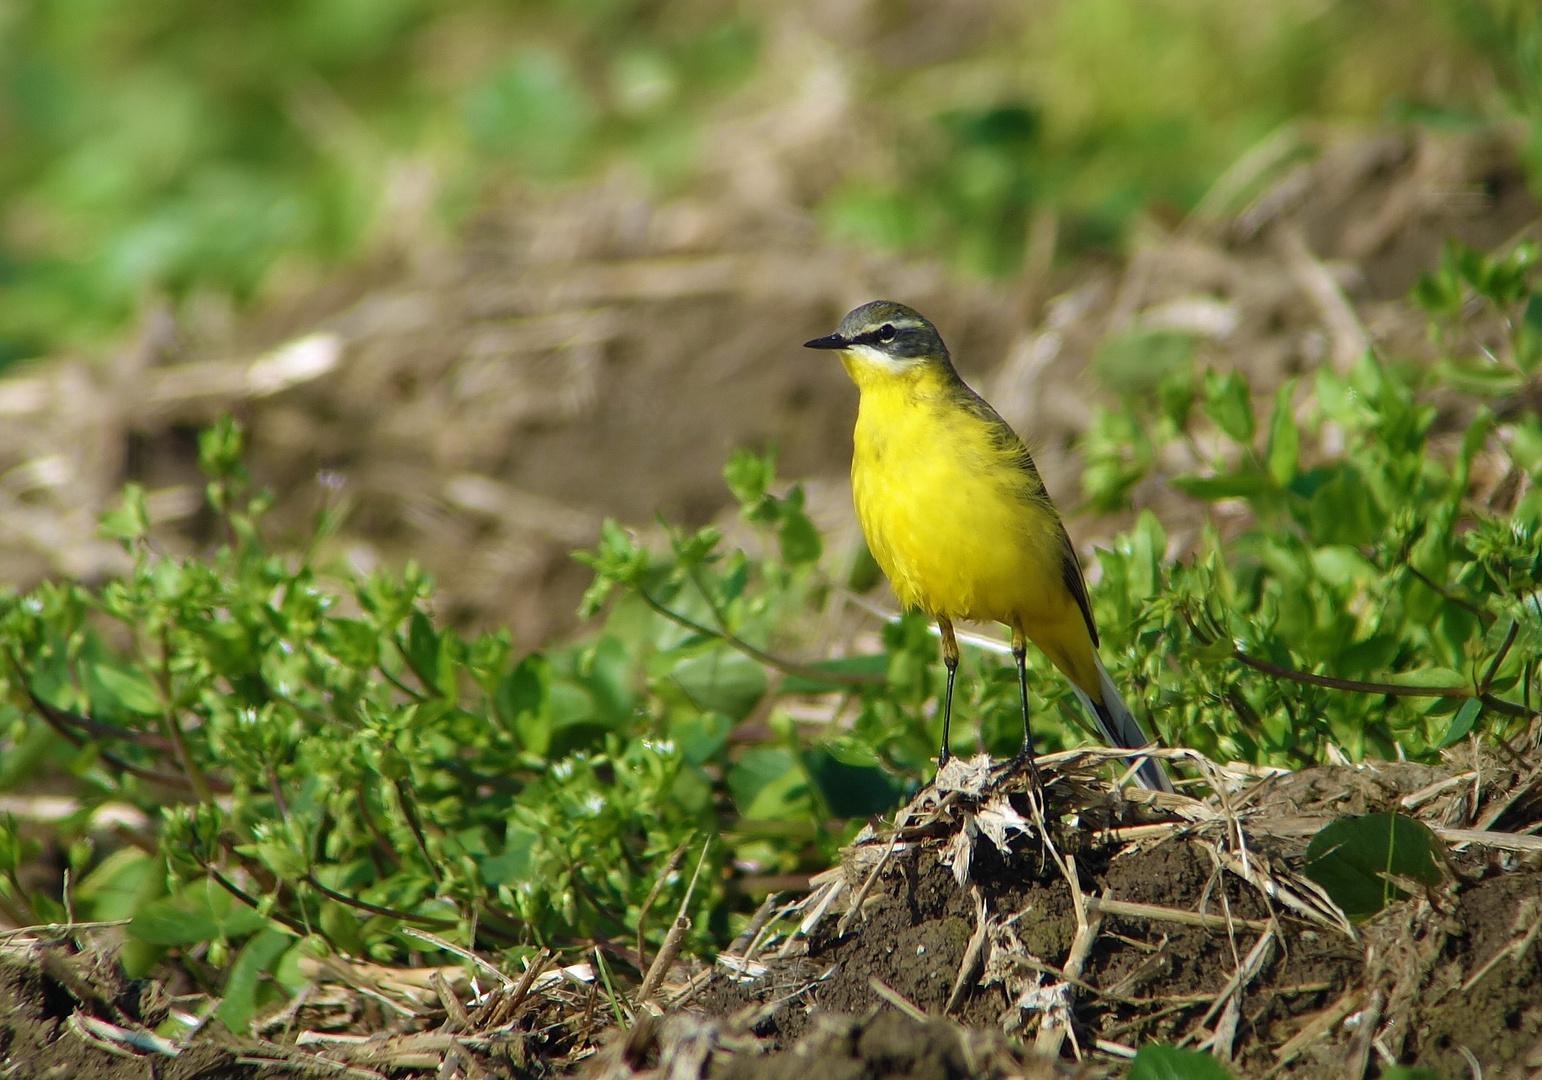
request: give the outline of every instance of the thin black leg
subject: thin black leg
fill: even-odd
[[[1023,727],[1023,741],[1017,756],[1018,762],[1025,762],[1028,766],[1035,788],[1042,793],[1044,789],[1042,779],[1037,768],[1030,726],[1026,676],[1026,641],[1022,632],[1014,629],[1012,640],[1012,651],[1016,665],[1020,693]]]
[[[942,737],[938,761],[939,771],[950,759],[950,737],[951,705],[957,668],[959,663],[959,651],[951,622],[947,618],[938,617],[937,622],[940,634],[942,657],[947,670],[944,704]]]

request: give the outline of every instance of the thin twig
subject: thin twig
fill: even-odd
[[[405,926],[400,930],[407,935],[432,945],[437,948],[458,956],[491,975],[503,985],[505,989],[511,989],[517,984],[495,966],[471,950],[433,934],[417,928]]]
[[[683,898],[676,917],[652,964],[646,971],[643,982],[638,993],[638,1002],[644,1002],[650,999],[659,986],[678,952],[685,933],[692,925],[687,913],[711,844],[710,837],[704,844],[697,866]]]
[[[436,882],[442,881],[439,869],[435,863],[428,849],[424,832],[412,798],[405,782],[399,779],[392,783],[405,817],[429,872]]]
[[[8,649],[0,652],[9,662],[15,683],[41,718],[72,746],[82,749],[87,743],[72,728],[72,721],[79,718],[46,702],[34,692],[21,672],[19,663]],[[103,749],[98,749],[99,756],[116,770],[143,780],[171,787],[191,789],[188,779],[184,776],[139,766]],[[210,786],[222,792],[231,791],[229,785],[211,782]]]
[[[918,1023],[926,1023],[929,1018],[925,1012],[876,976],[869,976],[869,985],[872,991],[903,1014]]]
[[[261,911],[260,902],[225,876],[221,871],[211,865],[205,865],[204,869],[212,879],[234,897],[256,910]],[[310,927],[275,910],[268,912],[267,917],[294,932],[297,936],[304,937],[310,933]]]
[[[645,949],[645,922],[648,912],[667,878],[674,872],[690,842],[690,837],[681,842],[671,854],[660,872],[656,875],[652,886],[640,908],[636,926],[637,942],[637,967],[640,972],[648,972],[648,964]]]
[[[1087,908],[1109,915],[1169,922],[1212,929],[1223,930],[1236,925],[1259,931],[1269,930],[1272,924],[1268,921],[1247,919],[1229,919],[1225,917],[1161,906],[1093,896],[1086,899]]]
[[[971,883],[970,889],[974,899],[976,927],[967,945],[943,1012],[951,1014],[961,1005],[971,986],[971,981],[978,969],[988,936],[989,920],[987,902],[979,887]]]

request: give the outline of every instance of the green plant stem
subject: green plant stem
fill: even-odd
[[[26,895],[14,873],[7,873],[4,878],[11,886],[10,893],[0,889],[0,912],[17,928],[41,924],[42,920],[26,899]]]
[[[405,817],[429,872],[436,882],[442,881],[441,875],[433,860],[426,843],[426,838],[414,803],[405,783],[397,779],[393,784]]]
[[[420,703],[428,700],[424,695],[408,686],[382,665],[377,664],[376,668],[390,684],[406,695],[409,699]],[[393,643],[401,650],[400,643],[393,638]]]
[[[148,732],[139,732],[56,707],[33,698],[33,707],[42,713],[45,709],[61,722],[95,737],[115,739],[150,749],[163,751],[175,749],[172,741],[164,736]]]
[[[1492,621],[1493,614],[1480,606],[1453,593],[1429,577],[1405,559],[1404,564],[1410,573],[1419,581],[1442,598],[1467,610],[1481,619]]]
[[[179,763],[199,801],[208,804],[214,800],[209,785],[201,770],[191,756],[176,714],[175,701],[170,668],[171,658],[168,626],[163,622],[160,633],[161,657],[160,669],[165,707],[162,718],[166,732],[174,747]]]
[[[134,764],[108,751],[98,749],[101,759],[118,771],[152,783],[191,790],[190,782],[185,776],[174,773],[163,772]],[[86,743],[70,727],[66,719],[74,715],[57,709],[41,699],[26,684],[20,683],[34,711],[63,738],[73,746],[81,749]],[[231,790],[229,786],[221,783],[211,784],[223,793]]]
[[[669,608],[658,601],[644,588],[639,585],[637,591],[647,605],[658,614],[692,632],[721,641],[752,659],[784,674],[811,680],[846,685],[861,685],[865,686],[884,685],[887,677],[880,674],[830,671],[782,659],[764,651],[726,630],[713,630]]]
[[[439,930],[453,929],[460,924],[456,921],[418,915],[366,902],[331,889],[320,882],[313,873],[307,872],[300,880],[326,897],[344,905],[372,914]]]
[[[413,696],[414,700],[421,702],[444,696],[439,690],[434,677],[420,669],[398,636],[393,634],[390,640],[409,668],[431,693],[427,694],[412,691],[394,678],[391,678],[392,683]]]
[[[227,878],[214,866],[205,864],[205,869],[215,882],[236,898],[256,910],[261,911],[260,902]],[[308,936],[311,932],[305,925],[281,913],[276,908],[267,914],[269,918],[302,937]]]
[[[1480,696],[1473,688],[1464,686],[1428,687],[1344,679],[1310,673],[1284,667],[1250,656],[1239,649],[1233,651],[1233,658],[1258,671],[1297,682],[1329,688],[1364,693],[1417,697],[1457,697],[1464,698]]]
[[[1413,697],[1478,698],[1485,706],[1505,715],[1516,716],[1529,716],[1542,715],[1532,708],[1495,697],[1482,690],[1468,687],[1426,687],[1342,679],[1289,669],[1250,656],[1239,650],[1234,650],[1232,658],[1260,672],[1302,683],[1353,692]]]
[[[1507,636],[1492,660],[1479,685],[1479,692],[1486,695],[1487,691],[1499,668],[1516,639],[1519,629],[1519,623],[1512,620]]]
[[[357,810],[367,829],[376,842],[376,846],[398,871],[402,866],[401,859],[379,827],[372,813],[369,809],[362,785],[355,793]]]

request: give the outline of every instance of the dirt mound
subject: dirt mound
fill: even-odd
[[[305,992],[263,1010],[245,1034],[230,1034],[213,1015],[218,1002],[187,982],[127,981],[111,958],[112,927],[12,932],[0,958],[0,1062],[11,1075],[160,1078],[303,1076],[491,1077],[583,1074],[608,1080],[923,1078],[1105,1075],[1150,1040],[1213,1053],[1242,1077],[1359,1077],[1405,1063],[1460,1077],[1476,1062],[1487,1077],[1522,1078],[1542,1064],[1542,764],[1467,749],[1438,768],[1406,764],[1339,766],[1263,776],[1194,759],[1216,794],[1206,798],[1121,792],[1100,775],[1112,750],[1080,750],[1041,758],[1051,810],[1042,830],[1020,774],[957,760],[885,829],[869,829],[804,896],[768,901],[744,935],[711,965],[679,964],[645,1002],[624,985],[611,992],[588,964],[530,969],[526,978],[477,992],[486,968],[388,969],[334,957],[314,962]],[[1308,839],[1343,812],[1398,812],[1421,819],[1446,845],[1444,876],[1365,922],[1351,923],[1302,868]]]
[[[1344,1077],[1411,1063],[1454,1077],[1476,1060],[1489,1076],[1522,1077],[1542,1062],[1542,839],[1490,828],[1500,818],[1535,833],[1538,772],[1480,760],[1438,768],[1410,765],[1334,767],[1256,780],[1216,775],[1218,799],[1154,796],[1128,801],[1078,768],[1088,757],[1061,756],[1069,767],[1052,786],[1048,846],[1040,840],[1021,777],[956,766],[901,814],[897,831],[863,837],[814,892],[777,912],[757,937],[719,960],[720,971],[688,1003],[695,1016],[670,1021],[651,1034],[650,1051],[598,1071],[603,1076],[785,1076],[821,1060],[830,1045],[846,1046],[829,1076],[1032,1075],[1030,1057],[1010,1058],[993,1039],[1004,1033],[1041,1052],[1106,1067],[1128,1059],[1146,1041],[1160,1041],[1209,1052],[1243,1076]],[[1450,847],[1446,880],[1360,924],[1350,923],[1302,869],[1308,839],[1333,817],[1327,805],[1341,800],[1365,812],[1400,811],[1426,820]],[[670,1072],[685,1046],[711,1069]],[[976,1071],[954,1071],[975,1046]],[[1518,805],[1530,805],[1524,825],[1513,817]]]

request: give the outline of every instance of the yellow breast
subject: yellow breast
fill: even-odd
[[[1053,508],[995,438],[987,420],[962,405],[956,385],[939,372],[923,368],[903,373],[867,371],[861,358],[844,359],[861,392],[852,466],[853,493],[859,521],[874,556],[888,576],[899,601],[933,615],[956,619],[993,620],[1026,629],[1079,615],[1064,584],[1059,521]]]

